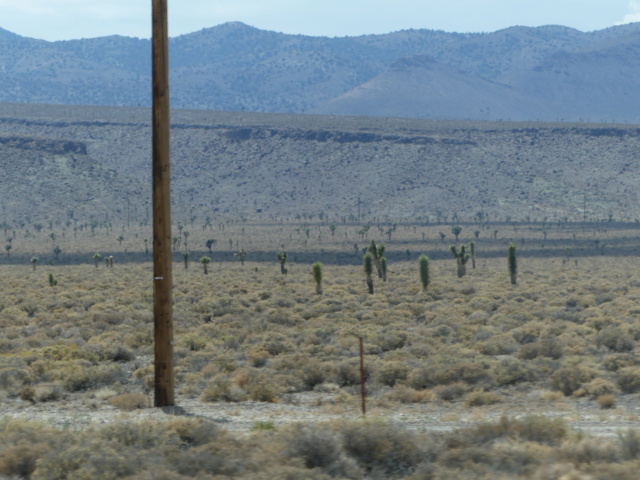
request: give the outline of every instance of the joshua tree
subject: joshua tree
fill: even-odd
[[[208,275],[208,265],[211,261],[211,258],[206,256],[204,256],[200,258],[200,262],[203,266],[203,270],[205,275]]]
[[[515,285],[517,282],[517,268],[516,245],[513,243],[511,243],[508,248],[508,266],[511,280],[511,284]]]
[[[11,244],[7,244],[5,247],[6,253],[7,251],[7,256],[11,255],[10,254],[10,250],[12,249],[12,245]]]
[[[469,254],[466,254],[466,249],[465,245],[461,245],[459,252],[455,245],[451,245],[450,250],[457,263],[457,271],[458,279],[466,275],[466,264],[469,258]]]
[[[186,251],[182,253],[185,269],[186,271],[188,268],[188,263],[189,253],[190,252]]]
[[[96,268],[98,268],[98,264],[102,256],[101,254],[96,252],[93,256],[92,258],[93,258],[95,265]]]
[[[376,245],[375,241],[372,239],[367,251],[372,254],[375,263],[379,278],[383,278],[384,279],[382,270],[381,259],[384,255],[385,249],[385,244],[381,243],[380,245]]]
[[[280,264],[281,273],[285,276],[288,272],[288,271],[285,265],[287,258],[287,253],[285,250],[281,250],[277,255],[278,260]]]
[[[387,262],[386,257],[382,256],[380,260],[381,264],[382,278],[385,283],[387,279]]]
[[[123,235],[120,235],[117,239],[118,243],[119,241],[119,246],[121,246],[121,245],[124,240],[125,239]]]
[[[330,228],[329,226],[331,233],[332,237],[334,236],[336,228],[336,224],[335,223],[331,223]]]
[[[109,268],[113,268],[114,260],[114,258],[111,254],[110,256],[105,259],[108,261],[108,266]]]
[[[181,237],[179,236],[173,236],[172,239],[173,247],[173,251],[175,252],[181,241]]]
[[[52,286],[52,287],[57,285],[57,280],[52,273],[49,273],[48,279],[49,281],[50,286]]]
[[[215,239],[208,239],[206,242],[206,246],[208,249],[210,254],[212,254],[212,249],[215,244],[218,241]]]
[[[148,255],[149,252],[148,247],[148,240],[149,239],[145,238],[143,240],[145,248],[145,255]]]
[[[373,266],[374,260],[373,256],[371,252],[367,252],[364,256],[363,262],[364,264],[364,270],[366,277],[366,281],[370,295],[374,293],[374,287],[372,275],[373,271]]]
[[[316,293],[320,295],[323,293],[322,286],[323,265],[319,262],[312,263],[312,271],[313,277],[316,283]]]
[[[57,260],[59,256],[62,251],[60,247],[57,244],[53,250],[54,256],[55,254],[56,260]]]
[[[31,258],[31,262],[34,271],[36,270],[36,266],[39,261],[39,258],[35,256]]]
[[[476,267],[475,245],[475,242],[472,241],[469,245],[470,247],[470,252],[472,263],[472,268],[475,269]]]
[[[459,226],[455,226],[453,227],[452,227],[451,231],[454,235],[455,237],[455,241],[458,242],[459,236],[462,230],[463,229]]]
[[[247,256],[247,252],[243,249],[240,249],[234,253],[234,257],[235,256],[241,261],[241,265],[244,265],[244,262]]]
[[[423,291],[426,292],[430,281],[430,271],[429,258],[423,254],[421,254],[418,260],[419,262],[420,279],[423,287]]]

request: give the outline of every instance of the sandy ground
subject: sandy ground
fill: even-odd
[[[248,402],[236,403],[217,402],[213,403],[204,403],[192,398],[176,397],[176,407],[158,408],[145,408],[127,412],[119,410],[103,400],[89,400],[85,397],[69,398],[64,401],[34,404],[17,399],[5,399],[2,403],[3,417],[16,418],[44,423],[64,429],[79,430],[115,421],[140,421],[146,419],[165,421],[176,415],[182,415],[206,418],[217,422],[228,431],[247,432],[259,422],[271,422],[276,428],[291,423],[304,423],[356,419],[362,416],[359,397],[352,397],[345,401],[335,393],[321,392],[289,394],[277,403]],[[509,392],[509,403],[501,403],[488,406],[470,407],[461,402],[433,401],[421,404],[386,404],[383,400],[368,399],[367,417],[387,419],[412,429],[427,431],[447,431],[474,425],[480,422],[496,421],[501,417],[521,418],[531,415],[543,415],[563,419],[573,431],[598,436],[615,436],[619,430],[640,429],[640,405],[637,395],[621,395],[613,409],[601,409],[595,401],[587,399],[563,398],[550,401],[544,399],[543,392],[533,391],[524,393]]]

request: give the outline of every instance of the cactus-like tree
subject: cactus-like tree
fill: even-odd
[[[52,287],[57,285],[57,280],[52,273],[49,273],[48,278],[50,287],[51,285]]]
[[[208,249],[210,254],[212,254],[212,249],[215,244],[216,244],[217,240],[215,239],[208,239],[206,242],[206,246]]]
[[[203,271],[205,275],[208,275],[208,265],[211,261],[211,258],[206,256],[202,256],[199,261],[203,266]]]
[[[371,240],[371,242],[367,250],[367,252],[371,253],[378,273],[379,278],[384,278],[382,270],[381,259],[384,255],[385,251],[385,244],[381,243],[380,245],[376,245],[375,240]]]
[[[12,249],[12,245],[11,244],[7,244],[5,247],[5,249],[8,257],[10,254],[10,250]]]
[[[380,260],[381,265],[382,277],[383,281],[386,282],[387,278],[387,261],[386,257],[382,256]]]
[[[186,271],[188,269],[188,265],[189,253],[188,251],[184,251],[182,254],[185,268]]]
[[[514,286],[517,282],[517,268],[516,245],[513,243],[511,243],[508,248],[507,254],[508,260],[508,266],[511,282]]]
[[[94,261],[95,267],[98,268],[98,264],[102,256],[100,253],[96,252],[97,253],[94,253],[93,257],[92,257]]]
[[[364,270],[366,277],[366,281],[370,295],[374,293],[374,287],[372,275],[373,271],[374,258],[371,252],[367,252],[364,256],[363,261]]]
[[[57,244],[53,250],[53,252],[56,258],[56,260],[58,259],[61,252],[63,251],[61,249]]]
[[[466,249],[465,245],[461,245],[459,251],[456,245],[451,245],[450,249],[452,256],[456,259],[457,265],[457,271],[458,279],[466,275],[466,264],[470,256],[466,253]]]
[[[323,266],[321,262],[316,262],[312,264],[312,272],[316,285],[316,293],[320,296],[323,292],[322,286],[323,276]]]
[[[458,242],[459,240],[459,236],[462,230],[463,229],[459,226],[453,226],[451,230],[455,237],[455,241]]]
[[[144,238],[143,240],[145,248],[145,256],[148,255],[149,251],[148,246],[148,238]]]
[[[241,265],[244,265],[244,262],[248,254],[247,253],[244,249],[240,249],[234,253],[234,257],[235,256],[241,261]]]
[[[31,262],[34,272],[36,269],[37,263],[39,262],[39,258],[35,256],[31,258]]]
[[[426,293],[428,286],[430,282],[430,266],[429,259],[425,254],[421,254],[418,260],[419,264],[420,279],[422,284],[423,290]]]
[[[280,264],[281,273],[285,276],[288,272],[288,271],[285,265],[286,263],[287,257],[287,253],[284,249],[277,254],[277,257]]]
[[[125,239],[123,235],[119,235],[121,236],[118,236],[117,241],[119,242],[119,246],[121,246],[123,241],[125,240],[123,239]]]
[[[471,241],[469,245],[470,249],[470,255],[472,262],[472,268],[475,269],[476,267],[476,257],[475,242]]]

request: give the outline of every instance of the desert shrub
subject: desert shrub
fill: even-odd
[[[426,403],[431,401],[435,398],[433,392],[429,390],[416,390],[404,384],[396,384],[391,391],[386,394],[386,398],[390,400],[405,403]]]
[[[563,347],[556,337],[546,337],[540,340],[531,343],[527,343],[521,347],[517,354],[518,358],[528,360],[541,356],[556,359],[562,358],[563,352]]]
[[[375,341],[382,351],[392,351],[404,347],[407,341],[407,335],[406,331],[401,330],[396,327],[390,327],[382,330]]]
[[[356,479],[362,476],[356,464],[345,456],[342,447],[342,438],[338,433],[324,425],[298,425],[293,426],[286,431],[287,441],[284,450],[284,456],[291,458],[301,458],[306,468],[311,469],[318,468],[332,476],[336,476]]]
[[[215,440],[199,446],[193,447],[181,452],[176,452],[167,459],[172,468],[181,474],[191,478],[235,478],[244,472],[256,470],[257,466],[253,464],[250,456],[240,441],[228,435],[224,435]]]
[[[433,392],[439,399],[447,401],[452,401],[457,399],[463,396],[469,391],[469,387],[466,383],[462,382],[456,382],[456,383],[445,385],[439,385],[434,388]]]
[[[304,386],[308,389],[313,389],[317,385],[324,383],[327,378],[327,369],[330,366],[312,359],[304,363],[301,368],[301,375]]]
[[[223,374],[219,374],[214,377],[203,391],[200,398],[204,402],[214,402],[218,401],[235,402],[240,402],[247,399],[247,393],[230,379],[228,375]]]
[[[445,385],[461,381],[473,385],[490,382],[490,373],[487,365],[482,362],[458,361],[452,359],[448,363],[445,358],[442,362],[434,365],[423,365],[412,370],[409,374],[407,380],[409,385],[418,390],[431,387],[438,385]]]
[[[493,374],[495,381],[498,385],[514,385],[523,382],[531,382],[537,380],[537,370],[534,365],[514,358],[507,358],[500,361],[493,369]]]
[[[492,392],[474,391],[469,394],[465,400],[465,404],[470,407],[489,405],[496,404],[502,402],[503,400],[502,396]]]
[[[604,395],[611,394],[615,395],[619,393],[619,388],[614,383],[609,380],[599,377],[598,377],[583,385],[581,389],[584,391],[585,395],[587,395],[594,399]]]
[[[31,478],[35,480],[52,480],[72,478],[80,479],[115,480],[134,474],[140,466],[139,458],[134,450],[117,450],[109,444],[95,440],[79,443],[75,443],[71,445],[61,445],[57,448],[38,460],[36,467]]]
[[[567,396],[571,395],[576,391],[584,384],[592,380],[597,375],[592,369],[579,365],[573,365],[571,366],[562,367],[552,374],[550,378],[551,382],[553,388],[559,390]]]
[[[606,355],[602,361],[602,365],[606,370],[614,372],[622,368],[632,366],[638,365],[639,361],[634,354],[624,354],[622,353],[618,354]]]
[[[206,338],[200,334],[196,333],[191,333],[179,339],[179,344],[185,347],[191,351],[198,351],[202,350],[206,347],[207,343]]]
[[[273,380],[266,376],[256,376],[247,384],[246,389],[251,400],[263,402],[278,402],[278,388]]]
[[[271,356],[269,352],[260,346],[255,346],[248,350],[246,354],[248,361],[255,367],[262,367],[266,365],[268,360]]]
[[[16,476],[13,478],[30,478],[36,467],[36,462],[47,453],[52,448],[48,444],[41,442],[30,443],[30,442],[21,441],[20,443],[0,450],[0,474],[8,476]]]
[[[182,443],[190,447],[202,445],[216,440],[224,434],[221,428],[215,423],[206,419],[200,418],[176,418],[167,425],[168,431],[173,432],[178,435]]]
[[[616,404],[617,400],[615,395],[610,394],[606,394],[604,395],[598,396],[596,400],[601,409],[607,409],[614,408]]]
[[[24,385],[29,385],[32,381],[32,377],[31,373],[28,369],[19,367],[8,367],[0,369],[0,388],[10,392],[14,391]]]
[[[113,396],[110,400],[110,404],[117,408],[121,410],[129,411],[146,408],[150,406],[149,398],[145,395],[141,393],[135,392],[130,393],[124,393],[119,395]]]
[[[338,362],[334,369],[335,382],[340,386],[345,386],[360,385],[361,381],[360,376],[360,364],[358,358],[354,358],[350,359],[346,359]],[[365,362],[364,367],[364,373],[365,381],[367,381],[371,373],[371,368],[368,362]]]
[[[640,391],[640,367],[625,367],[618,370],[616,377],[619,386],[623,393],[635,393]]]
[[[449,448],[455,448],[486,445],[492,443],[501,438],[533,442],[546,445],[557,446],[568,436],[568,428],[561,418],[550,418],[542,416],[530,416],[523,419],[513,419],[503,416],[498,423],[482,423],[474,427],[457,431],[447,437],[446,442]]]
[[[406,475],[410,473],[424,460],[429,456],[428,447],[425,443],[421,444],[412,432],[387,422],[366,420],[361,422],[354,422],[346,424],[340,429],[344,440],[344,449],[366,472],[390,475]]]
[[[495,335],[488,339],[487,341],[479,343],[477,347],[478,351],[484,355],[492,356],[501,355],[508,355],[514,353],[518,348],[518,344],[511,335],[505,335]]]
[[[177,444],[177,438],[171,435],[164,423],[151,420],[136,422],[124,421],[111,423],[99,428],[92,429],[86,432],[88,436],[97,440],[101,439],[126,447],[131,447],[141,450],[147,450],[160,447],[171,444]]]
[[[617,436],[620,447],[622,458],[625,460],[634,460],[640,458],[640,431],[629,429],[618,432]]]
[[[618,326],[608,326],[601,330],[597,335],[595,341],[596,345],[606,347],[613,351],[622,352],[632,351],[635,347],[635,343],[634,338],[627,334]]]
[[[584,464],[605,463],[617,463],[620,459],[620,452],[615,443],[606,439],[589,437],[585,437],[573,442],[566,442],[561,448],[561,457],[572,462],[576,465]]]
[[[392,387],[399,381],[405,381],[409,372],[409,367],[404,363],[396,361],[392,362],[380,362],[374,372],[374,379],[381,384]]]

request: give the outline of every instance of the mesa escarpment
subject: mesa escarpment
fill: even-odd
[[[175,220],[221,215],[260,217],[286,217],[322,213],[335,218],[355,216],[359,207],[364,218],[434,219],[440,217],[471,219],[479,213],[492,219],[614,219],[632,221],[640,217],[640,209],[635,186],[640,180],[640,166],[634,161],[640,151],[640,130],[637,126],[580,123],[452,122],[421,120],[194,111],[172,111],[172,190]],[[63,172],[67,183],[95,189],[106,181],[89,170],[100,167],[113,176],[107,183],[112,191],[119,191],[116,203],[135,205],[137,214],[128,220],[143,221],[149,215],[151,143],[150,112],[145,109],[12,105],[0,105],[0,147],[4,149],[3,160],[17,168],[0,189],[25,181],[19,165],[61,156],[91,159]],[[28,212],[36,218],[53,218],[59,209],[49,208],[49,203],[60,205],[70,201],[52,190],[45,195],[33,188],[3,215],[18,218]]]

